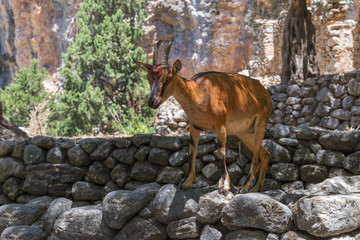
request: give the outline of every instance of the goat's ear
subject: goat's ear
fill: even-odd
[[[173,72],[176,74],[181,70],[182,66],[182,64],[180,60],[178,59],[174,62],[173,67]]]
[[[137,66],[145,71],[150,72],[152,70],[152,66],[149,64],[139,62],[135,60],[134,61]]]

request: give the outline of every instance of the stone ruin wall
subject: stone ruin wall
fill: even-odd
[[[219,165],[214,155],[216,148],[215,135],[201,135],[196,163],[197,175],[193,190],[181,191],[177,187],[188,168],[188,153],[189,136],[136,135],[120,138],[59,139],[40,136],[16,142],[6,141],[0,142],[0,229],[1,239],[35,239],[103,239],[139,239],[240,239],[248,237],[259,240],[276,239],[342,239],[357,240],[360,236],[360,143],[360,131],[330,131],[317,128],[298,128],[280,125],[268,129],[263,144],[272,154],[262,192],[236,196],[236,189],[226,197],[217,193],[216,185],[220,175]],[[227,144],[227,164],[232,183],[236,185],[249,172],[251,153],[233,137],[229,137]]]

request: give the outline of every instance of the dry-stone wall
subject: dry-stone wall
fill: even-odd
[[[225,197],[216,191],[216,183],[221,173],[213,153],[216,149],[215,134],[201,135],[196,165],[197,177],[193,189],[184,191],[177,187],[188,167],[188,136],[135,135],[131,137],[107,139],[57,139],[40,136],[19,142],[0,141],[0,239],[50,239],[54,240],[81,239],[87,240],[126,239],[258,239],[288,240],[293,239],[340,239],[359,240],[360,233],[360,131],[329,131],[316,128],[299,128],[277,125],[268,130],[263,145],[272,153],[262,193],[237,194],[234,190]],[[232,182],[236,185],[249,171],[251,155],[235,138],[229,136],[227,144],[227,163]],[[238,156],[239,145],[242,152]]]

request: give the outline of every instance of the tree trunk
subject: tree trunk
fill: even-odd
[[[311,21],[311,14],[307,9],[306,0],[292,0],[284,26],[283,34],[282,57],[282,63],[281,84],[285,84],[290,80],[305,79],[312,77],[319,76],[319,69],[317,65],[315,46],[315,29],[314,25]]]
[[[3,116],[3,111],[2,104],[0,101],[0,141],[3,140],[16,139],[20,138],[24,138],[28,137],[26,133],[21,130],[16,126],[12,125],[9,123],[7,121]]]

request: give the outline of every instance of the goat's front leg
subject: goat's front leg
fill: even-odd
[[[189,154],[189,169],[187,175],[184,179],[180,186],[183,188],[191,188],[193,182],[195,178],[195,166],[197,151],[198,143],[199,139],[200,131],[195,129],[193,125],[190,122],[189,127],[190,135]]]
[[[230,187],[230,178],[227,170],[226,163],[226,137],[227,135],[225,126],[222,126],[218,129],[216,129],[217,141],[217,150],[215,154],[218,159],[220,163],[222,174],[220,179],[218,183],[218,189],[219,193],[223,193],[225,196],[229,193]]]

